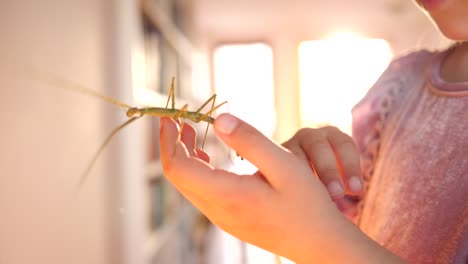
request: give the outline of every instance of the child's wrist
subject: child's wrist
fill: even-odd
[[[331,259],[336,257],[337,252],[340,252],[343,245],[343,240],[349,240],[353,226],[348,224],[346,219],[340,214],[338,210],[334,210],[329,213],[325,217],[321,219],[322,224],[320,230],[308,230],[309,232],[305,233],[305,237],[308,241],[301,244],[301,250],[299,255],[292,259],[296,264],[317,263],[329,263]]]
[[[297,264],[322,263],[357,263],[361,264],[370,263],[404,263],[403,261],[372,240],[367,236],[356,226],[337,211],[332,213],[325,222],[325,225],[321,231],[314,230],[310,230],[306,238],[308,242],[299,243],[300,250],[297,251],[298,254],[291,259]]]
[[[348,221],[333,206],[332,202],[329,207],[323,207],[320,215],[315,217],[306,217],[297,223],[292,222],[288,231],[288,235],[282,242],[277,253],[293,261],[298,264],[304,263],[322,263],[322,260],[327,260],[327,256],[334,254],[339,250],[337,242],[344,238],[341,230],[346,230],[350,228],[344,221]],[[349,230],[344,233],[349,233]]]

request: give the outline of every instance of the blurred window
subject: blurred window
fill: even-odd
[[[248,122],[267,135],[271,135],[274,128],[274,88],[273,65],[273,55],[271,47],[262,43],[248,44],[222,45],[215,49],[214,56],[214,83],[216,93],[221,97],[229,101],[229,111]]]
[[[325,125],[333,125],[339,127],[342,131],[351,134],[351,109],[366,93],[387,67],[392,57],[392,51],[386,40],[378,39],[364,38],[350,34],[340,34],[333,37],[321,40],[307,41],[301,42],[298,49],[299,55],[300,87],[301,126],[315,127]]]
[[[214,54],[214,81],[215,91],[222,100],[227,100],[229,112],[239,117],[258,129],[267,136],[271,137],[274,131],[275,126],[274,87],[273,64],[273,55],[272,48],[266,44],[262,43],[253,43],[249,44],[236,44],[222,45],[216,48]],[[253,168],[244,161],[236,165],[236,169],[243,167],[244,169]],[[235,163],[239,159],[234,159]]]

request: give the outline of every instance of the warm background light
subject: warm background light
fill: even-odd
[[[242,44],[224,45],[217,48],[214,53],[214,81],[215,91],[219,96],[221,102],[227,99],[229,112],[244,120],[259,130],[267,136],[271,136],[274,132],[275,124],[274,87],[273,66],[273,53],[271,47],[262,43],[254,43],[250,44]],[[239,162],[239,159],[234,159],[234,168],[240,173],[256,169],[245,161]]]
[[[239,117],[258,129],[267,136],[271,137],[274,131],[276,115],[274,101],[273,51],[271,47],[262,43],[253,43],[249,44],[235,44],[219,46],[215,51],[213,59],[214,71],[214,83],[215,91],[220,97],[220,101],[227,100],[229,112]],[[242,259],[251,263],[274,263],[274,255],[252,245],[247,244],[217,228],[216,234],[213,238],[216,249],[214,255],[218,254],[222,256],[222,263],[219,259],[212,263],[237,264]],[[237,158],[233,158],[228,170],[243,174],[252,173],[256,171],[255,167],[247,161]]]
[[[273,53],[271,47],[262,43],[254,43],[252,44],[228,45],[221,46],[215,50],[214,57],[214,84],[216,92],[223,99],[228,100],[230,112],[245,120],[267,135],[273,134],[275,115],[274,100]],[[252,112],[254,108],[255,113]]]
[[[299,46],[300,82],[301,120],[303,126],[315,127],[328,124],[336,126],[349,134],[351,130],[351,109],[365,94],[378,78],[388,65],[392,57],[392,51],[386,40],[365,38],[351,33],[340,33],[326,39],[302,42]]]

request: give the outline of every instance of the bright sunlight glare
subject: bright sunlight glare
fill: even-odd
[[[218,47],[214,53],[214,82],[216,93],[225,100],[229,102],[229,111],[254,126],[266,135],[271,136],[273,132],[275,123],[273,61],[273,53],[271,47],[262,43],[255,43],[251,44],[225,45]]]
[[[275,127],[274,88],[273,63],[273,52],[270,46],[262,43],[253,43],[251,44],[243,44],[223,45],[218,47],[214,53],[214,79],[215,91],[220,98],[219,101],[227,100],[229,102],[228,107],[229,112],[244,120],[255,127],[267,136],[272,136]],[[240,263],[243,251],[248,263],[273,263],[274,257],[272,254],[258,248],[252,248],[252,246],[243,244],[238,240],[220,230],[220,241],[217,245],[217,252],[222,252],[223,259],[222,263]],[[234,171],[240,174],[246,174],[255,172],[256,168],[246,160],[242,160],[238,158],[234,158],[229,170]]]
[[[314,127],[326,125],[336,126],[346,133],[351,133],[351,109],[365,94],[376,81],[389,64],[393,55],[389,44],[383,39],[364,38],[350,33],[340,33],[322,40],[304,41],[299,46],[301,118],[302,126]]]

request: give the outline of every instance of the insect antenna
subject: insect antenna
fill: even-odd
[[[70,80],[62,78],[52,73],[45,73],[41,71],[37,70],[31,70],[31,74],[34,78],[45,82],[57,88],[71,90],[80,92],[84,94],[99,98],[110,103],[125,109],[131,108],[131,106],[119,101],[99,93],[91,89],[84,87],[84,86]]]

